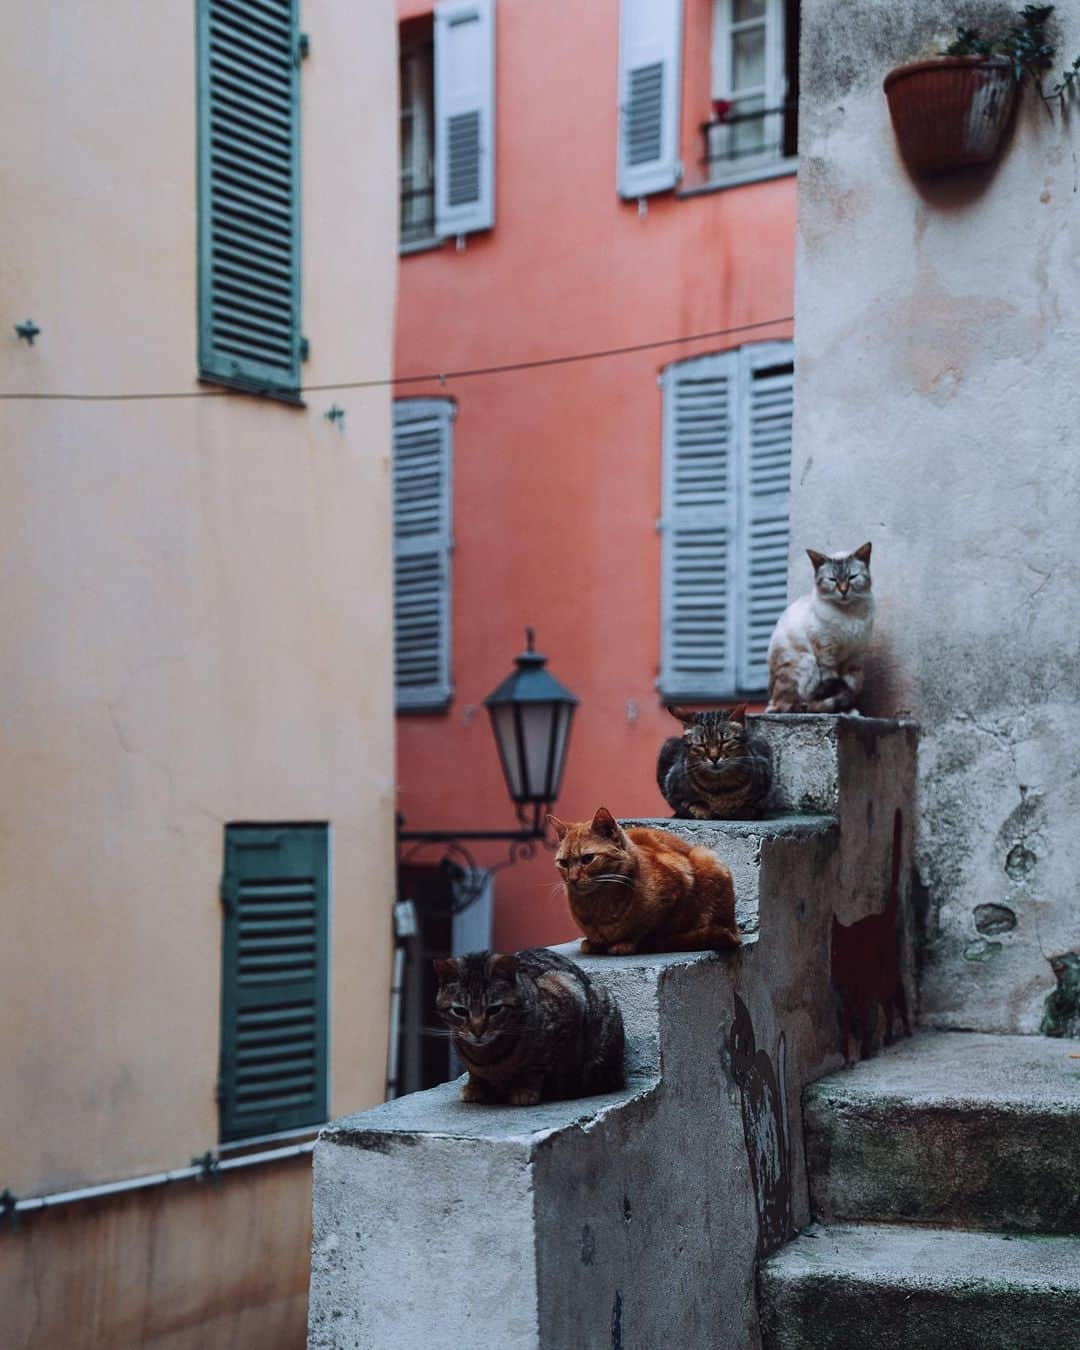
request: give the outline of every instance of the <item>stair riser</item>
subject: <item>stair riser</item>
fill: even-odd
[[[924,1225],[1061,1234],[1080,1232],[1080,1189],[1077,1185],[1077,1159],[1080,1155],[1080,1112],[1058,1114],[988,1109],[933,1108],[901,1103],[883,1103],[879,1108],[840,1106],[816,1099],[812,1088],[804,1107],[813,1212],[824,1222],[912,1222]]]
[[[1076,1293],[988,1286],[979,1288],[956,1286],[931,1289],[858,1281],[809,1279],[795,1282],[775,1279],[766,1272],[762,1278],[762,1350],[851,1350],[855,1347],[872,1346],[874,1350],[931,1350],[935,1347],[980,1350],[1044,1350],[1048,1346],[1075,1346],[1080,1325],[1080,1296]]]

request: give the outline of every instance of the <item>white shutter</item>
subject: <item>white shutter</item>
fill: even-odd
[[[740,484],[739,570],[742,580],[737,628],[737,682],[740,692],[766,690],[768,683],[767,650],[772,631],[786,604],[789,538],[790,481],[793,400],[793,352],[791,342],[755,344],[740,351]]]
[[[443,237],[491,228],[494,223],[495,82],[495,33],[494,0],[443,0],[435,6],[435,154],[436,232]]]
[[[733,688],[735,672],[734,647],[735,609],[734,547],[736,478],[734,463],[738,353],[714,354],[668,367],[664,375],[664,410],[662,544],[662,638],[660,688],[666,696],[724,694]]]
[[[394,403],[393,493],[395,668],[396,705],[400,711],[444,706],[451,698],[450,665],[451,434],[453,406],[448,400],[406,399]]]
[[[679,156],[683,0],[620,0],[618,191],[622,197],[631,199],[673,188],[681,176]]]

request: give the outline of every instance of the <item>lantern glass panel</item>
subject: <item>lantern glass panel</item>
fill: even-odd
[[[549,786],[549,794],[545,800],[549,803],[554,801],[560,792],[563,767],[567,741],[573,710],[573,704],[559,704],[554,708],[557,719],[555,750],[552,763],[553,780]]]
[[[518,801],[524,797],[521,761],[518,748],[514,705],[503,704],[491,708],[491,716],[510,795],[513,800]]]
[[[550,801],[549,775],[553,726],[558,711],[557,706],[549,703],[523,704],[519,708],[525,752],[525,795],[530,801]]]

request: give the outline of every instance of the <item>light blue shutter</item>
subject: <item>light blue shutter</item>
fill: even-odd
[[[198,0],[199,93],[199,367],[203,377],[256,391],[295,395],[300,379],[301,340],[300,313],[299,73],[296,0]]]
[[[632,199],[673,188],[681,177],[682,167],[679,161],[683,0],[620,0],[618,190],[622,197]]]
[[[393,466],[395,680],[397,709],[406,711],[444,706],[451,698],[450,665],[450,593],[452,420],[454,407],[448,400],[410,399],[395,401]]]
[[[741,576],[738,639],[737,683],[740,691],[764,691],[768,684],[767,650],[772,631],[786,603],[789,537],[790,479],[793,403],[793,356],[791,342],[751,345],[740,350],[740,392],[741,414],[739,570]]]
[[[736,512],[735,438],[738,353],[720,353],[669,366],[663,375],[664,412],[662,532],[662,636],[660,688],[666,696],[718,695],[732,691],[735,672],[734,626],[735,616],[734,544]]]
[[[435,6],[435,160],[436,232],[443,237],[492,228],[495,214],[494,158],[495,154],[495,24],[493,0],[444,0]]]

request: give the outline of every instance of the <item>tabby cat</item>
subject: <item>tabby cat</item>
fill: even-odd
[[[436,1009],[451,1031],[453,1044],[470,1073],[459,1094],[464,1102],[506,1101],[515,1105],[534,1105],[542,1099],[572,1098],[616,1090],[623,1085],[623,1025],[619,1009],[609,992],[568,959],[544,947],[506,955],[483,952],[434,961],[438,983]]]
[[[568,824],[553,816],[548,817],[559,839],[555,862],[561,873],[571,915],[583,933],[582,952],[620,955],[638,952],[693,951],[737,947],[741,941],[735,920],[734,888],[730,872],[711,850],[690,844],[667,831],[645,827],[621,828],[606,807],[599,807],[591,821]]]
[[[683,736],[667,738],[660,750],[657,768],[657,781],[661,792],[677,818],[712,819],[745,819],[757,814],[771,786],[772,770],[767,743],[749,736],[745,723],[746,704],[740,704],[726,712],[720,710],[699,712],[669,705],[667,710],[685,726]]]
[[[863,664],[872,633],[874,610],[870,571],[871,543],[867,543],[850,553],[823,554],[810,549],[806,550],[815,570],[814,589],[792,602],[780,617],[769,644],[769,702],[766,712],[836,712],[852,709],[863,684]]]

